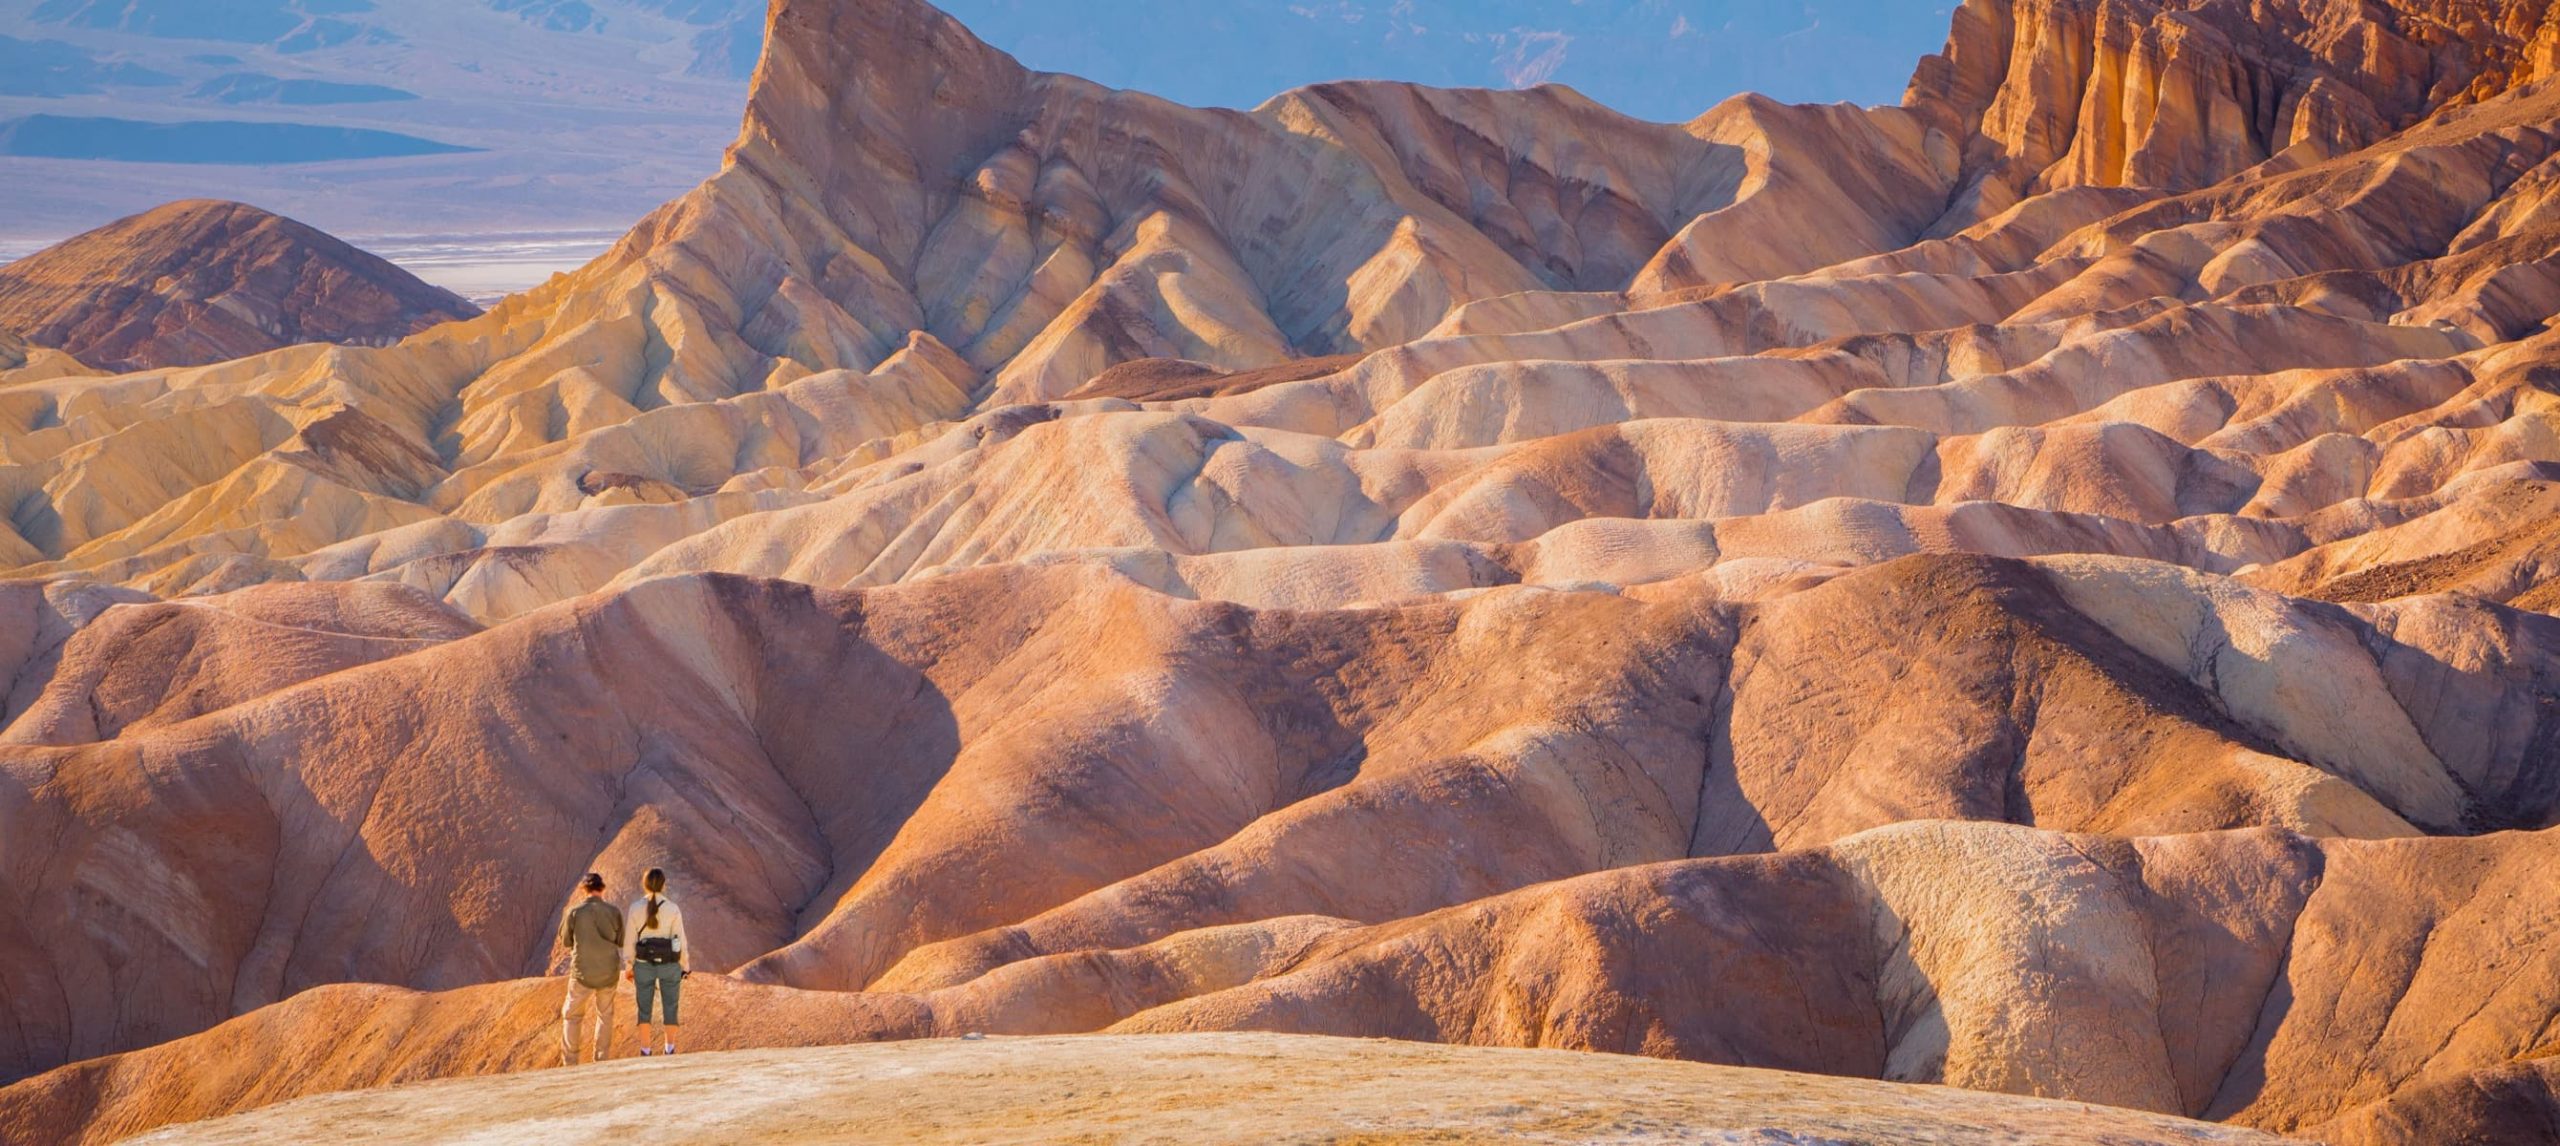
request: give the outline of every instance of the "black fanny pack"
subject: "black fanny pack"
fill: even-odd
[[[657,965],[679,962],[674,939],[670,937],[647,937],[638,939],[635,944],[635,960],[640,963]]]

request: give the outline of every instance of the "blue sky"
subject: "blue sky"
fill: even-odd
[[[1738,91],[1759,91],[1787,101],[1897,102],[1917,58],[1943,45],[1952,7],[1924,0],[1116,0],[943,0],[941,6],[988,40],[1030,64],[1200,105],[1247,107],[1291,86],[1338,78],[1393,78],[1447,86],[1511,87],[1544,80],[1566,83],[1624,112],[1655,120],[1685,120]]]

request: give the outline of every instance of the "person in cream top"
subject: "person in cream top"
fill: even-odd
[[[651,868],[643,878],[644,898],[631,904],[624,916],[623,942],[627,979],[635,984],[641,1055],[663,1054],[676,1054],[682,981],[689,972],[690,952],[681,909],[665,895],[667,876],[663,869]],[[652,1039],[653,1001],[663,1003],[662,1039]]]

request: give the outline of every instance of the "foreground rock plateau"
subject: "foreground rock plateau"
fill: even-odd
[[[1542,1052],[1250,1034],[943,1042],[725,1054],[328,1096],[140,1138],[168,1146],[335,1144],[354,1134],[381,1145],[558,1138],[612,1140],[649,1133],[656,1115],[594,1101],[598,1088],[650,1096],[658,1111],[682,1109],[691,1133],[724,1143],[1040,1143],[1084,1141],[1215,1143],[1452,1142],[1787,1145],[1809,1142],[1903,1146],[2257,1146],[2282,1140],[2252,1132],[2076,1104],[1772,1072]]]
[[[2338,1143],[2541,1142],[2560,1123],[2560,333],[2560,9],[2458,0],[1967,0],[1898,108],[1800,107],[1740,96],[1681,126],[1630,121],[1563,89],[1464,93],[1360,82],[1286,92],[1251,112],[1202,111],[1026,69],[914,0],[780,0],[742,132],[722,172],[577,274],[389,347],[306,345],[198,367],[138,371],[0,344],[0,665],[0,1140],[94,1143],[326,1093],[526,1069],[549,1061],[554,928],[571,880],[667,866],[699,939],[688,1003],[702,1051],[1110,1032],[1065,1054],[1154,1072],[1194,1034],[1251,1031],[1606,1052],[1862,1080],[1776,1082],[1846,1128],[2031,1108],[1873,1085],[1879,1079],[2059,1100]],[[336,1099],[308,1111],[548,1107],[563,1075]],[[669,1083],[722,1090],[720,1067],[683,1062]],[[858,1075],[894,1050],[802,1059]],[[1630,1088],[1669,1069],[1592,1059]],[[980,1113],[1056,1108],[1027,1088]]]

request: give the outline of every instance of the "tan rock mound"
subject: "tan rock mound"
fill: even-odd
[[[0,267],[0,327],[18,331],[28,341],[114,371],[217,363],[301,342],[387,345],[427,327],[479,313],[470,303],[306,225],[238,203],[186,200],[118,221]]]
[[[180,602],[133,604],[110,610],[76,632],[66,643],[40,697],[0,735],[0,743],[77,744],[116,739],[127,730],[178,722],[271,693],[308,679],[408,653],[475,632],[477,627],[423,594],[394,585],[269,583],[223,595]]]

